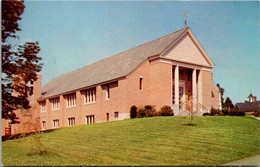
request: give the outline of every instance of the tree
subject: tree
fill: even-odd
[[[223,105],[223,109],[225,109],[229,111],[234,108],[234,106],[230,98],[228,97],[227,97]]]
[[[30,143],[32,144],[36,147],[37,153],[37,154],[42,155],[47,151],[43,151],[43,146],[40,133],[41,129],[40,121],[40,117],[37,117],[37,112],[36,105],[33,105],[31,109],[30,107],[30,110],[22,109],[21,112],[23,116],[23,117],[27,118],[27,120],[24,124],[23,122],[23,128],[30,132],[34,134],[33,137],[35,141],[35,143]]]
[[[194,100],[190,100],[188,101],[182,102],[181,105],[182,106],[186,109],[185,110],[189,112],[190,123],[189,123],[186,125],[193,126],[194,125],[193,121],[194,117],[195,113],[196,115],[197,109],[195,109],[192,101]]]
[[[221,105],[223,108],[224,97],[223,99],[224,92],[224,88],[220,87],[220,84],[218,82],[216,86],[218,87],[221,94]]]
[[[43,64],[38,62],[43,58],[36,56],[40,51],[39,42],[27,42],[23,45],[18,45],[18,47],[12,44],[11,39],[15,39],[19,37],[15,33],[22,30],[19,27],[18,21],[21,20],[21,15],[23,14],[25,6],[23,0],[10,1],[6,1],[2,0],[2,21],[1,19],[2,27],[1,25],[2,32],[2,77],[1,75],[2,83],[2,118],[9,119],[11,120],[11,123],[20,123],[16,120],[18,119],[14,111],[21,108],[25,109],[29,109],[30,107],[28,99],[28,92],[29,88],[27,85],[28,82],[37,80],[36,72],[40,72]]]

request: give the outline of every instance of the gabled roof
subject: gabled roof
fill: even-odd
[[[260,107],[260,101],[253,102],[249,102],[248,101],[244,102],[236,103],[235,106],[236,106],[240,109],[239,110],[247,112],[245,111],[252,111],[256,109],[258,109],[259,111]]]
[[[254,98],[254,97],[251,92],[248,97],[249,98]]]
[[[140,65],[148,58],[156,55],[160,56],[166,49],[174,43],[185,33],[190,29],[187,27],[162,37],[149,42],[128,50],[107,58],[79,69],[60,76],[51,80],[47,84],[42,87],[42,94],[41,99],[53,97],[59,95],[89,87],[93,85],[100,84],[109,81],[115,80],[127,76]]]

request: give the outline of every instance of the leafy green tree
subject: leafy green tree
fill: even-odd
[[[234,108],[234,106],[231,99],[228,97],[227,97],[223,105],[223,108],[227,109],[229,111]]]
[[[23,45],[18,45],[18,47],[12,44],[11,39],[17,39],[18,37],[15,32],[22,30],[19,27],[18,21],[22,19],[21,16],[23,14],[25,7],[23,0],[9,1],[2,0],[2,13],[1,11],[2,18],[1,22],[2,38],[1,36],[2,44],[2,73],[1,77],[2,81],[2,118],[9,119],[11,120],[11,123],[19,123],[17,120],[18,118],[14,112],[16,110],[20,108],[29,109],[30,107],[28,99],[28,92],[29,88],[27,85],[28,82],[37,80],[37,72],[40,72],[43,64],[38,62],[43,58],[36,56],[40,51],[39,42],[27,42]]]

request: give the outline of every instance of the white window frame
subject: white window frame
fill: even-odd
[[[84,118],[86,118],[85,124],[94,124],[95,122],[95,116],[93,115],[88,115]]]
[[[106,86],[106,99],[104,100],[109,100],[110,98],[110,88],[108,83]]]
[[[42,112],[46,112],[46,101],[42,101],[41,103],[40,101],[41,111]]]
[[[66,107],[68,108],[77,106],[76,105],[76,93],[71,93],[73,94],[69,94],[65,96],[66,100]]]
[[[59,119],[55,119],[57,120],[53,120],[53,129],[59,128]]]
[[[84,104],[91,104],[96,102],[96,87],[94,88],[88,89],[84,91]]]
[[[70,117],[72,118],[68,118],[68,127],[75,126],[75,117]]]
[[[52,111],[59,110],[60,108],[60,97],[56,97],[58,98],[54,98],[49,101],[51,101]]]
[[[42,130],[45,130],[46,128],[46,121],[42,121]]]

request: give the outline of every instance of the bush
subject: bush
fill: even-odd
[[[149,117],[157,116],[156,109],[155,111],[155,106],[151,105],[145,105],[147,106],[138,109],[137,112],[137,116],[138,118]]]
[[[239,113],[238,111],[236,115],[239,116],[245,116],[245,112],[241,111],[239,111]]]
[[[164,107],[161,107],[160,111],[158,112],[158,116],[174,116],[173,110],[172,110],[170,106],[166,105],[162,106]]]
[[[237,107],[235,107],[230,110],[230,114],[228,115],[235,116],[241,116],[243,115],[238,115],[239,113],[239,108]],[[240,114],[242,114],[241,112]]]
[[[130,109],[130,118],[136,118],[137,114],[137,108],[134,104]]]
[[[203,113],[203,116],[211,116],[211,114],[209,113]]]
[[[254,116],[257,117],[259,117],[259,111],[257,110],[254,111]]]
[[[139,108],[137,111],[137,117],[140,118],[146,117],[146,109],[142,107],[143,108]]]
[[[224,115],[222,111],[220,110],[218,110],[217,113],[217,115],[219,115],[223,116]]]
[[[224,109],[222,111],[223,115],[228,115],[229,114],[228,110]]]
[[[150,105],[146,105],[145,108],[146,117],[150,117],[157,116],[156,109],[155,111],[155,106]]]
[[[212,107],[210,110],[210,115],[214,116],[217,115],[218,111],[219,110],[217,110]]]

